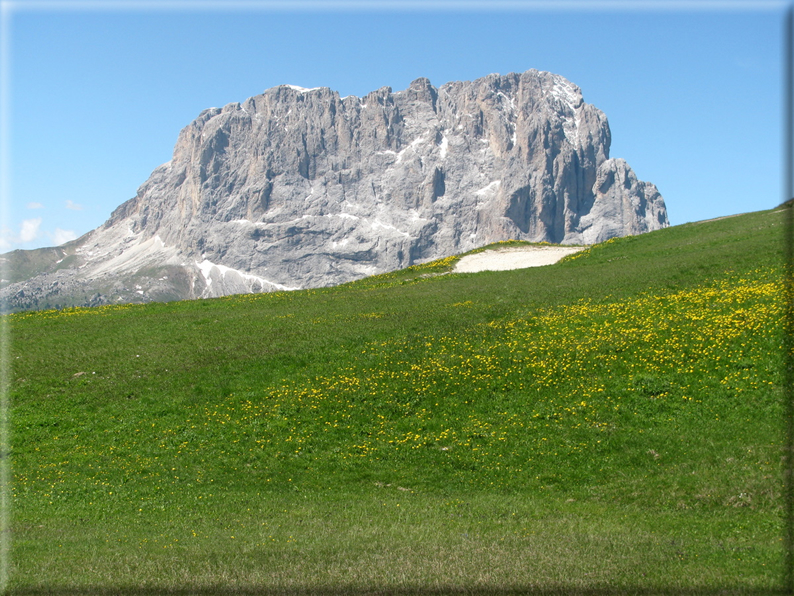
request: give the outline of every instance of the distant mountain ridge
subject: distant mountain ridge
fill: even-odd
[[[230,294],[328,286],[462,252],[500,240],[512,239],[586,245],[617,236],[641,233],[669,226],[663,199],[653,184],[640,181],[623,159],[609,159],[611,135],[605,114],[583,101],[580,89],[559,75],[533,70],[435,86],[422,77],[400,92],[383,87],[362,98],[341,96],[328,88],[307,89],[281,84],[243,102],[206,110],[181,131],[171,160],[156,169],[133,198],[116,209],[105,224],[63,247],[6,253],[8,280],[3,280],[0,295],[9,310],[222,296]]]

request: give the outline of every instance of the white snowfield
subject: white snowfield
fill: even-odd
[[[458,273],[467,273],[485,271],[500,271],[542,266],[556,263],[565,256],[584,250],[587,246],[527,246],[523,247],[498,248],[462,257],[457,263],[453,272]]]

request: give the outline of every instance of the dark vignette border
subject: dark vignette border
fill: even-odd
[[[785,285],[786,299],[784,347],[784,397],[785,403],[784,426],[784,466],[783,470],[785,502],[784,551],[785,556],[783,585],[785,594],[794,596],[794,394],[794,170],[794,137],[792,108],[794,108],[794,85],[792,69],[794,58],[794,6],[790,5],[786,10],[784,22],[783,92],[784,128],[784,201],[787,206],[784,225],[785,261]]]
[[[785,208],[784,223],[784,284],[785,300],[783,350],[784,379],[783,384],[784,413],[783,419],[782,471],[784,504],[783,545],[784,568],[780,587],[773,590],[732,586],[701,588],[682,588],[602,585],[598,587],[580,588],[564,585],[501,588],[485,586],[471,587],[453,586],[388,588],[375,586],[353,586],[333,588],[326,586],[308,586],[290,589],[268,588],[241,588],[218,586],[197,589],[187,588],[181,589],[135,586],[73,588],[61,586],[22,588],[7,592],[10,535],[0,536],[0,594],[27,596],[153,596],[163,594],[178,596],[459,596],[630,596],[794,596],[794,2],[790,2],[785,10],[783,20],[783,142],[783,204]],[[10,477],[6,446],[9,421],[7,403],[0,410],[0,524],[0,533],[7,534],[10,512]],[[9,331],[4,319],[0,324],[0,344],[8,345]],[[6,382],[5,370],[0,370],[0,401],[5,401]],[[5,361],[8,353],[0,348],[0,360]],[[4,13],[14,10],[7,5],[2,7]],[[446,8],[455,8],[454,0]],[[4,369],[6,362],[0,362],[0,369]]]
[[[579,588],[561,585],[543,587],[533,586],[508,588],[484,587],[462,587],[458,586],[387,588],[354,586],[333,588],[319,586],[288,589],[268,588],[235,588],[225,587],[194,589],[169,589],[124,587],[116,588],[33,588],[12,591],[14,596],[157,596],[163,595],[176,596],[781,596],[789,594],[784,588],[770,590],[766,588],[740,588],[727,586],[721,587],[676,589],[661,587],[611,587],[607,585],[590,588]]]

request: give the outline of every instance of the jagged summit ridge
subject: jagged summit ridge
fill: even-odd
[[[506,238],[559,243],[595,243],[612,237],[649,231],[668,225],[664,201],[654,185],[639,181],[624,160],[609,158],[610,130],[603,112],[584,102],[580,88],[558,75],[532,70],[434,86],[423,77],[401,92],[385,86],[362,97],[340,95],[327,87],[307,89],[293,85],[277,86],[243,102],[205,110],[179,134],[171,160],[156,169],[131,200],[118,207],[105,224],[64,249],[74,251],[75,272],[53,271],[24,282],[34,294],[56,275],[96,301],[135,301],[227,295],[233,293],[327,286],[453,254]],[[21,286],[4,289],[9,301]]]

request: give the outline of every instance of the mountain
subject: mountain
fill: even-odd
[[[498,240],[513,239],[569,244],[592,244],[614,237],[651,231],[668,225],[665,204],[654,184],[640,181],[623,159],[609,159],[611,135],[605,114],[583,101],[581,89],[557,74],[533,70],[435,86],[422,77],[400,92],[384,87],[363,97],[341,96],[327,87],[306,89],[290,85],[277,86],[245,101],[205,110],[180,133],[171,160],[156,169],[133,198],[118,207],[104,225],[61,247],[2,254],[6,271],[0,295],[9,310],[125,302],[144,302],[328,286],[469,250]]]

